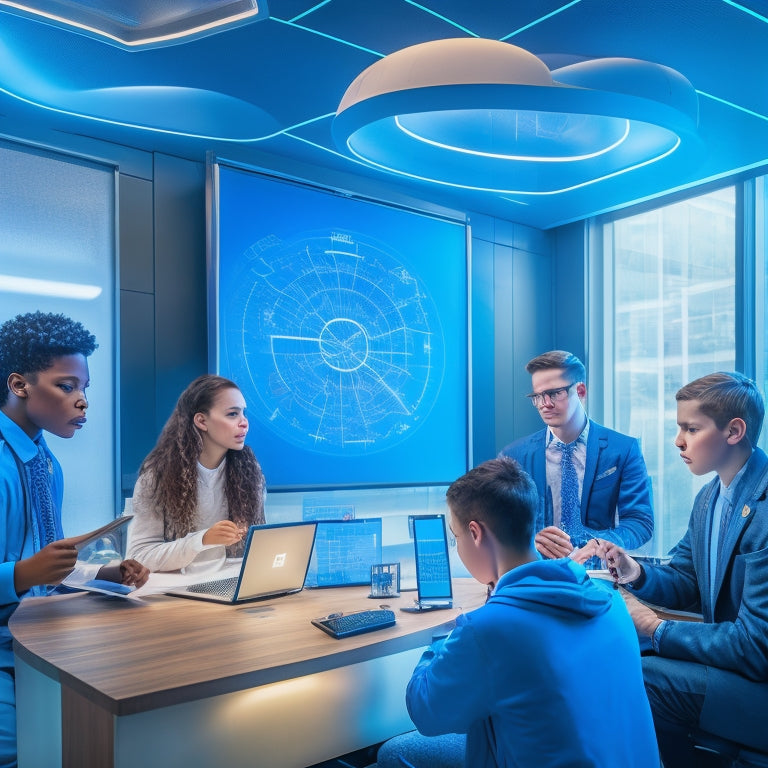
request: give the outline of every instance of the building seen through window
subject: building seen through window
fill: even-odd
[[[684,466],[674,442],[677,433],[675,392],[685,383],[716,370],[735,369],[736,279],[736,188],[731,187],[606,224],[603,232],[605,272],[610,282],[606,287],[606,325],[612,332],[612,360],[604,359],[605,389],[612,392],[612,427],[639,438],[652,483],[655,508],[655,533],[652,541],[643,552],[656,556],[666,554],[685,532],[694,494],[710,477],[696,477]]]

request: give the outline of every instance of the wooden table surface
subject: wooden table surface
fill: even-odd
[[[23,600],[10,621],[17,656],[113,715],[131,714],[311,674],[430,644],[434,633],[453,621],[458,613],[483,605],[486,587],[471,579],[454,579],[454,609],[417,613],[400,612],[399,607],[411,604],[415,593],[405,592],[399,598],[369,599],[369,586],[310,590],[270,600],[233,606],[155,594],[134,601],[83,593]],[[312,625],[309,620],[332,613],[377,608],[385,603],[396,612],[396,626],[338,641]]]

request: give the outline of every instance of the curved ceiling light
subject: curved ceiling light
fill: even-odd
[[[607,58],[582,62],[552,71],[535,55],[509,43],[477,38],[435,40],[397,51],[367,68],[353,81],[342,98],[332,127],[335,143],[369,165],[397,174],[444,185],[514,194],[554,194],[646,165],[681,150],[697,146],[698,100],[692,85],[678,72],[658,64],[630,59]]]

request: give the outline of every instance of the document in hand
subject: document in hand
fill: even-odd
[[[120,529],[127,525],[132,519],[134,515],[125,515],[114,519],[101,527],[87,533],[72,537],[65,538],[64,541],[74,546],[78,552],[94,541]]]

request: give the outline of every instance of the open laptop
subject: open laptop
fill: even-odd
[[[452,586],[447,538],[444,515],[417,515],[409,516],[409,525],[412,529],[414,543],[417,596],[413,606],[406,606],[400,610],[412,612],[452,608]]]
[[[198,583],[167,591],[166,594],[229,604],[233,604],[276,597],[302,591],[309,564],[316,532],[316,522],[294,523],[251,526],[248,533],[240,571],[237,576]]]

